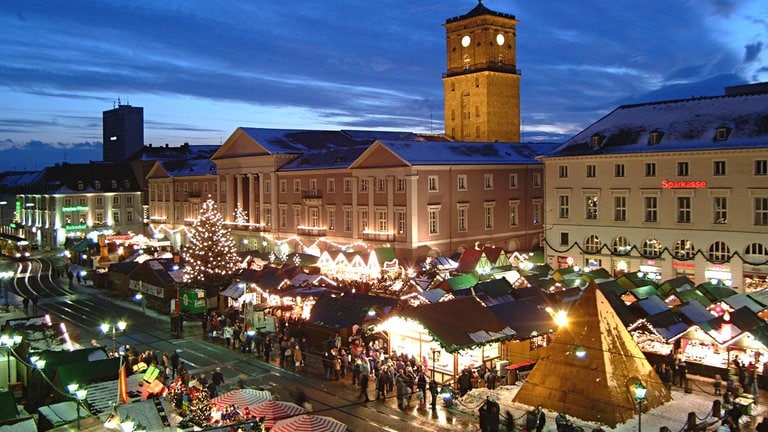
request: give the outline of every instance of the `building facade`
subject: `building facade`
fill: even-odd
[[[573,265],[606,268],[616,275],[630,271],[643,271],[660,281],[686,275],[698,283],[719,279],[744,293],[765,287],[768,274],[768,118],[765,112],[768,95],[759,85],[727,88],[724,96],[706,97],[623,106],[618,108],[570,139],[551,154],[544,157],[546,190],[546,252],[548,263],[556,268]]]
[[[144,134],[143,111],[143,107],[136,107],[126,104],[120,104],[119,101],[117,107],[103,112],[103,156],[102,160],[106,162],[121,162],[126,160],[135,153],[143,149],[144,143]]]

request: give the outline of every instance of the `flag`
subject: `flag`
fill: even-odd
[[[118,393],[119,399],[122,403],[127,404],[129,400],[127,389],[127,376],[125,368],[121,367],[119,371],[118,382]]]

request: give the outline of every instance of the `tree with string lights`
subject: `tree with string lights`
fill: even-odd
[[[239,258],[236,253],[236,246],[229,229],[224,226],[223,218],[213,200],[209,199],[203,205],[197,219],[188,234],[188,242],[184,249],[184,282],[209,289],[221,287],[228,284],[239,265]]]

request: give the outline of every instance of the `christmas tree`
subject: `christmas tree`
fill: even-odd
[[[206,288],[217,288],[227,284],[239,265],[239,259],[236,253],[235,243],[229,230],[224,225],[223,218],[219,212],[215,203],[209,199],[203,205],[198,218],[189,232],[187,245],[184,250],[185,265],[184,270],[184,281],[190,283]]]
[[[190,405],[189,414],[189,420],[194,424],[201,427],[206,426],[209,420],[212,409],[211,400],[207,391],[204,390],[197,393],[194,399]]]
[[[235,223],[239,225],[242,225],[248,223],[248,220],[247,213],[238,203],[238,205],[234,213],[235,219]]]

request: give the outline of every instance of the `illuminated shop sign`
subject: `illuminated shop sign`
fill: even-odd
[[[676,181],[662,180],[661,186],[665,189],[698,189],[707,188],[707,181]]]
[[[71,212],[84,211],[88,211],[88,207],[86,206],[75,206],[73,207],[63,207],[62,210],[64,212]]]

